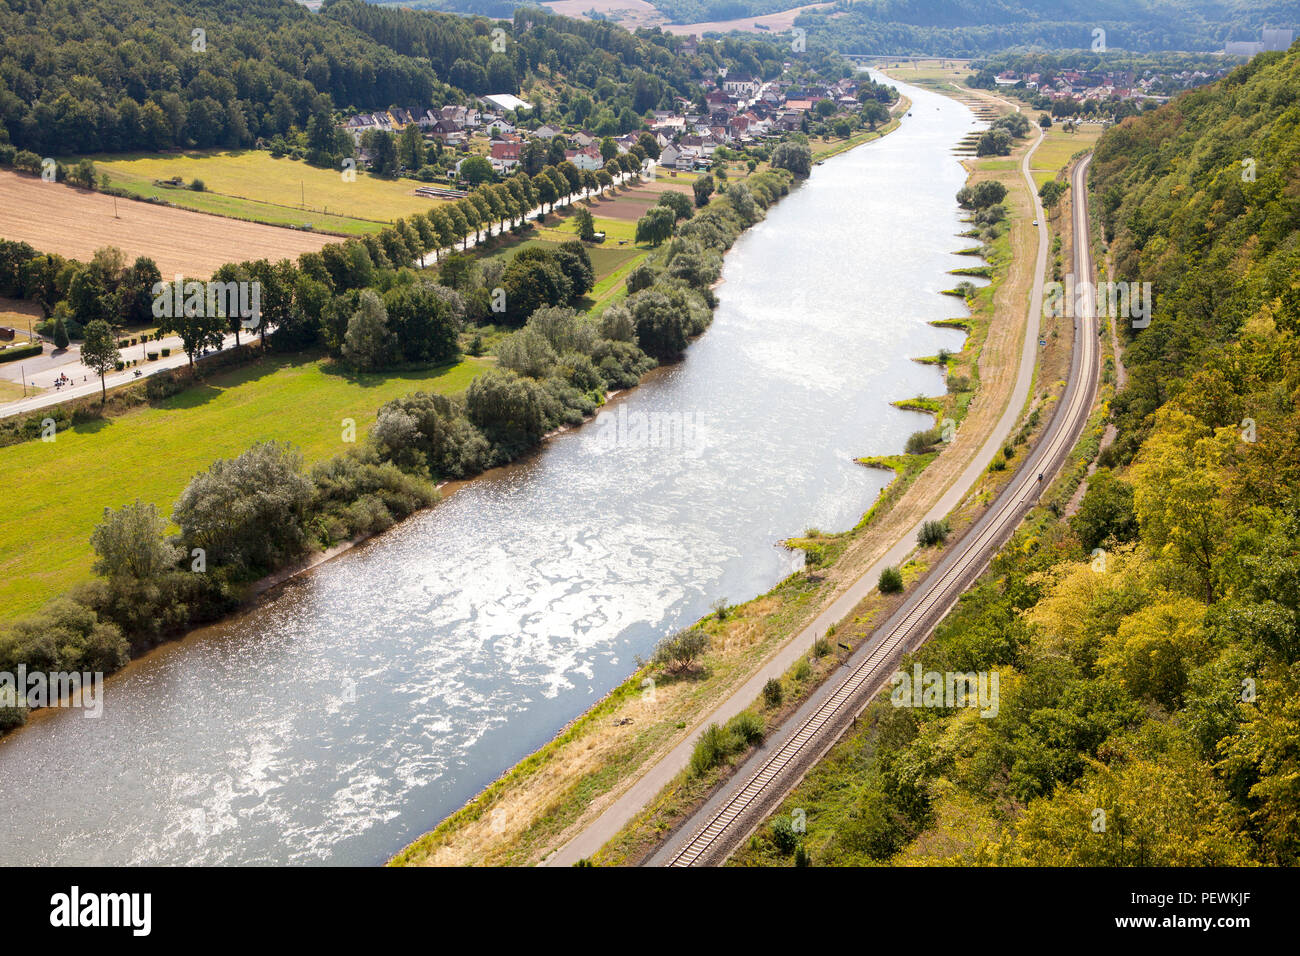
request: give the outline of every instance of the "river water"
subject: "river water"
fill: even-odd
[[[890,476],[854,463],[857,456],[897,452],[930,418],[890,407],[890,400],[943,390],[939,373],[909,359],[960,347],[961,334],[925,323],[964,312],[959,302],[937,293],[957,282],[946,270],[971,262],[951,255],[965,245],[954,197],[965,176],[950,149],[975,121],[953,100],[899,84],[914,104],[899,131],[828,161],[736,244],[727,257],[715,321],[682,361],[610,403],[610,418],[557,436],[532,458],[469,483],[437,507],[288,583],[252,611],[158,649],[108,681],[103,717],[92,720],[73,710],[43,712],[0,744],[0,864],[90,864],[381,863],[546,740],[625,677],[663,634],[700,618],[717,599],[748,600],[792,571],[791,557],[777,542],[810,527],[845,530],[869,507]]]

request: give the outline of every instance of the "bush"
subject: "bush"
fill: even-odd
[[[154,361],[158,359],[159,355],[158,351],[147,351],[147,361]]]
[[[172,351],[170,347],[165,347],[161,349],[161,354],[164,358],[170,356],[171,352]]]
[[[878,580],[878,589],[884,594],[902,593],[904,585],[901,571],[896,567],[891,566],[884,569],[881,573]]]
[[[680,672],[691,668],[709,647],[710,640],[708,634],[697,628],[690,628],[680,630],[662,639],[656,646],[651,662],[657,666],[676,672]]]
[[[774,708],[780,705],[783,700],[783,689],[780,681],[775,678],[769,678],[765,684],[762,692],[765,705],[769,708]]]
[[[740,752],[763,740],[763,720],[751,711],[743,711],[735,716],[723,726],[712,724],[702,733],[693,752],[689,766],[689,773],[693,776],[701,776],[723,763],[732,755]]]
[[[782,815],[774,820],[770,829],[773,845],[781,855],[786,856],[793,852],[799,843],[798,836],[794,829],[790,817]]]
[[[910,455],[918,455],[928,453],[941,437],[937,428],[914,432],[907,440],[905,447],[905,452]]]
[[[918,542],[921,547],[928,547],[944,543],[951,530],[946,519],[941,519],[934,521],[925,521],[918,535]]]

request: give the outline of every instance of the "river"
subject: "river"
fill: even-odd
[[[971,261],[951,254],[965,245],[954,197],[965,177],[950,149],[975,121],[965,107],[937,94],[898,84],[913,101],[912,114],[895,133],[828,161],[738,242],[727,258],[715,321],[682,361],[610,403],[611,419],[558,435],[533,457],[464,485],[440,505],[288,583],[252,610],[156,650],[108,681],[103,717],[86,720],[79,710],[44,711],[0,743],[0,863],[12,864],[378,864],[430,828],[624,679],[661,636],[700,617],[721,597],[737,603],[764,591],[792,570],[791,557],[777,542],[810,527],[845,530],[870,506],[890,476],[854,463],[857,456],[898,452],[910,432],[929,426],[930,417],[891,408],[891,400],[943,390],[939,372],[910,358],[960,347],[961,334],[925,323],[964,312],[957,300],[938,294],[958,281],[946,271]]]

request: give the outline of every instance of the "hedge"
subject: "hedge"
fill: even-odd
[[[43,353],[43,343],[38,342],[27,345],[12,347],[0,350],[0,363],[12,361]]]

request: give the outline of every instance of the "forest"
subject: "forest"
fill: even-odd
[[[374,6],[358,0],[329,0],[317,15],[291,0],[14,0],[0,8],[0,141],[43,156],[210,147],[248,147],[298,128],[329,152],[337,113],[398,107],[424,109],[464,101],[487,92],[520,92],[543,72],[564,104],[581,95],[596,119],[607,110],[621,131],[638,126],[645,111],[673,105],[675,95],[703,102],[699,79],[725,65],[766,77],[778,75],[789,45],[753,36],[703,44],[691,58],[680,54],[682,40],[656,31],[633,34],[614,25],[558,17],[539,9],[520,9],[513,22]]]
[[[1094,49],[1100,28],[1105,49],[1136,51],[1212,51],[1222,49],[1226,40],[1259,40],[1260,29],[1296,22],[1296,6],[1286,0],[1228,4],[1207,0],[955,0],[839,0],[833,6],[800,14],[796,25],[807,29],[809,46],[857,53],[944,56],[977,56],[1001,51],[1035,49],[1059,50]]]

